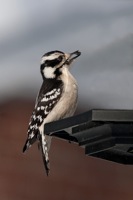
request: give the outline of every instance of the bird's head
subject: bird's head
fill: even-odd
[[[41,73],[43,77],[43,79],[55,79],[59,77],[62,73],[62,71],[64,67],[68,69],[69,69],[69,67],[74,60],[79,56],[80,56],[81,53],[78,51],[76,51],[72,53],[66,53],[56,50],[54,51],[52,51],[47,53],[42,56],[41,63]]]

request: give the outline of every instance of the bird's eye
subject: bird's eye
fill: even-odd
[[[59,56],[58,59],[60,62],[61,62],[63,58],[61,57],[63,56]]]

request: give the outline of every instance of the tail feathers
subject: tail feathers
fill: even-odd
[[[23,148],[23,153],[30,148],[31,145],[36,142],[37,138],[37,136],[35,134],[32,138],[30,137],[31,138],[28,137]]]
[[[46,171],[47,177],[49,174],[50,169],[49,158],[47,161],[42,147],[41,145],[42,155],[42,157],[44,165]]]
[[[41,134],[41,135],[37,133],[33,135],[31,134],[29,135],[27,139],[23,148],[23,152],[24,152],[29,149],[32,144],[36,142],[36,140],[39,140],[39,144],[38,147],[40,150],[41,148],[42,154],[43,161],[47,176],[49,175],[50,167],[48,153],[50,147],[51,141],[51,137],[47,136],[43,134]]]
[[[40,139],[40,145],[42,153],[42,157],[43,161],[47,176],[49,175],[50,167],[49,159],[48,154],[48,147],[47,142],[45,137],[47,136],[42,135]]]

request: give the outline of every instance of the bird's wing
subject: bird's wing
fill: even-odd
[[[59,100],[61,96],[62,92],[62,83],[60,82],[56,83],[56,85],[52,85],[51,87],[50,83],[48,86],[48,83],[43,83],[36,101],[35,107],[33,111],[32,115],[30,119],[28,130],[28,137],[25,144],[23,148],[23,152],[25,152],[38,138],[40,141],[40,134],[38,128],[40,127],[44,120],[47,116],[52,110],[56,104]]]

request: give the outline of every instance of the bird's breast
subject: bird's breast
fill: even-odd
[[[77,105],[78,89],[76,81],[73,76],[69,73],[67,75],[65,74],[63,78],[62,76],[63,88],[63,89],[61,97],[55,106],[44,121],[44,123],[46,123],[58,120],[64,118],[69,117],[73,115],[76,109]]]

